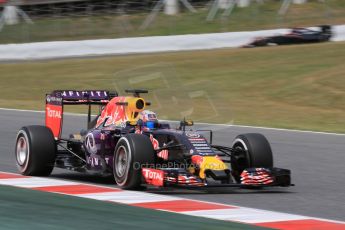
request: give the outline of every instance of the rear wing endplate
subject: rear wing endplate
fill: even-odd
[[[106,105],[112,98],[117,96],[117,93],[104,90],[86,90],[82,91],[72,90],[56,90],[51,93],[46,95],[45,123],[47,127],[51,129],[55,138],[60,140],[62,131],[63,119],[63,109],[64,105],[88,105],[88,123],[91,119],[91,105]]]

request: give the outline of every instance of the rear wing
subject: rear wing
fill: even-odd
[[[61,138],[62,127],[63,123],[63,111],[64,105],[88,105],[88,124],[91,120],[91,105],[105,105],[114,97],[118,96],[116,92],[112,92],[104,90],[85,90],[81,91],[73,90],[56,90],[51,93],[46,95],[45,123],[47,127],[51,129],[55,138],[57,139]]]

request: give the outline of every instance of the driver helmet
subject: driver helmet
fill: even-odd
[[[143,127],[144,126],[151,129],[155,127],[155,123],[158,123],[157,114],[149,110],[143,110],[140,114],[139,119],[141,119],[143,123]]]

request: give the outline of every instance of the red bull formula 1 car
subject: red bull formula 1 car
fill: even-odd
[[[174,186],[190,188],[215,187],[242,187],[291,186],[290,170],[273,167],[273,159],[270,144],[263,135],[256,133],[243,134],[236,137],[230,146],[221,146],[212,144],[212,130],[206,130],[210,133],[208,140],[198,131],[186,131],[186,127],[194,124],[190,121],[181,121],[179,128],[172,129],[168,123],[162,123],[157,120],[156,114],[146,109],[150,104],[139,95],[148,91],[144,90],[126,90],[134,96],[120,96],[115,92],[96,90],[77,91],[73,90],[58,90],[46,95],[46,126],[26,126],[21,128],[17,134],[15,150],[16,163],[19,170],[23,175],[41,176],[49,176],[54,167],[106,176],[113,175],[117,184],[124,189],[137,189],[145,185],[150,185],[162,187],[170,187]],[[61,138],[64,106],[81,104],[88,105],[88,129],[77,134],[71,134],[69,138]],[[92,120],[91,111],[92,105],[99,105],[100,113],[96,118]]]

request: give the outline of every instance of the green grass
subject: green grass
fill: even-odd
[[[281,5],[281,1],[270,0],[266,0],[264,4],[259,4],[254,1],[248,8],[235,8],[233,12],[229,17],[225,18],[221,16],[221,10],[217,15],[214,21],[208,23],[206,19],[209,9],[207,8],[199,8],[197,13],[191,13],[187,11],[182,11],[178,16],[167,16],[163,14],[159,14],[155,21],[146,30],[140,30],[139,28],[147,16],[147,12],[125,15],[108,14],[110,15],[82,17],[54,18],[34,19],[35,24],[30,24],[22,23],[18,25],[6,26],[0,33],[0,43],[16,43],[42,41],[63,40],[72,40],[106,38],[161,35],[208,33],[217,32],[238,31],[268,29],[275,28],[299,26],[312,26],[322,24],[345,24],[345,0],[328,0],[323,3],[320,1],[310,1],[306,4],[298,5],[292,4],[285,16],[279,16],[277,13]]]
[[[81,59],[58,60],[0,64],[0,107],[44,110],[44,94],[55,89],[106,89],[147,88],[152,91],[146,96],[147,100],[152,102],[152,110],[156,111],[161,118],[170,119],[181,119],[185,116],[200,122],[229,123],[311,130],[340,132],[345,133],[345,69],[344,42],[307,45],[245,49],[225,49],[206,51],[167,53],[140,55],[134,55]],[[85,108],[71,107],[72,111],[83,112]]]

